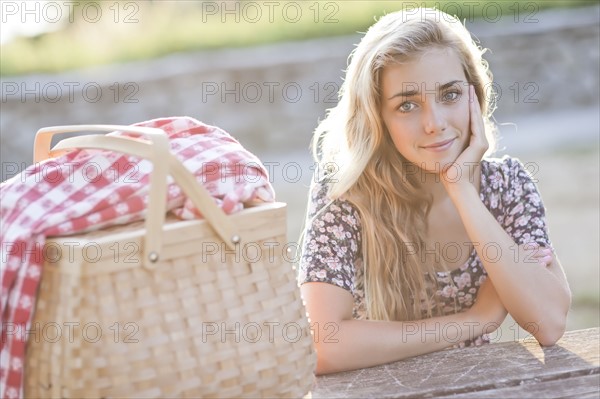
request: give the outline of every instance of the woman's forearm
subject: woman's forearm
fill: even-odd
[[[473,317],[471,313],[465,312],[460,314],[406,322],[393,321],[343,320],[338,322],[320,323],[313,323],[313,331],[318,357],[317,374],[324,374],[370,367],[445,349],[453,345],[479,336],[485,332],[484,328],[497,327],[492,323],[485,323]]]
[[[563,334],[567,311],[570,306],[570,291],[563,271],[557,257],[549,267],[542,266],[526,255],[522,248],[516,245],[512,238],[506,232],[481,201],[473,185],[453,186],[449,193],[460,215],[468,235],[474,244],[480,258],[504,306],[519,325],[528,330],[544,345],[551,345]]]

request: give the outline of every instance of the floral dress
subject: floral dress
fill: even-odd
[[[332,202],[327,198],[325,185],[317,182],[311,192],[305,234],[299,266],[299,283],[322,282],[333,284],[349,291],[354,297],[353,317],[357,319],[367,319],[363,288],[363,265],[360,217],[358,211],[350,202],[338,199]],[[485,159],[481,161],[481,172],[480,199],[499,223],[515,242],[515,252],[518,245],[534,242],[545,247],[551,247],[547,232],[544,206],[534,181],[518,159],[505,156],[501,159]],[[476,299],[479,288],[488,276],[476,251],[473,247],[469,257],[461,267],[448,272],[438,272],[436,277],[437,287],[432,287],[445,315],[461,312],[471,307]],[[460,348],[490,342],[487,336],[483,336],[460,344]]]

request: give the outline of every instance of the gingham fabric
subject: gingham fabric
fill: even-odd
[[[34,311],[37,288],[41,277],[44,260],[43,245],[47,236],[63,235],[99,229],[105,226],[127,223],[144,218],[149,190],[149,177],[153,166],[149,161],[111,151],[89,150],[76,150],[60,157],[32,165],[23,172],[0,185],[1,234],[2,320],[0,363],[0,398],[23,398],[23,375],[27,335]],[[207,125],[187,116],[149,120],[135,125],[161,128],[168,134],[172,153],[196,176],[198,182],[204,185],[224,212],[229,214],[242,209],[244,202],[255,200],[274,201],[274,193],[266,170],[258,158],[243,148],[241,144],[221,129]],[[176,184],[169,180],[167,208],[180,218],[189,219],[201,216]]]

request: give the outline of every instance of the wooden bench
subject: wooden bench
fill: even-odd
[[[533,337],[513,342],[494,343],[479,347],[446,350],[375,367],[317,377],[312,393],[312,398],[397,398],[420,397],[485,398],[533,398],[558,397],[599,398],[600,394],[600,374],[599,370],[600,344],[600,327],[567,332],[557,344],[551,347],[541,347]]]

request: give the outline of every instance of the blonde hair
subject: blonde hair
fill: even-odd
[[[459,56],[468,82],[474,86],[481,108],[491,149],[494,149],[494,126],[490,120],[494,105],[493,96],[485,91],[491,89],[492,76],[483,57],[484,51],[477,46],[464,26],[455,18],[436,9],[415,9],[386,14],[370,28],[352,53],[337,106],[331,109],[315,131],[312,144],[314,157],[324,169],[335,164],[335,175],[327,182],[328,196],[331,200],[342,198],[356,206],[361,218],[365,300],[368,318],[380,320],[412,320],[420,317],[422,310],[432,317],[433,300],[422,296],[426,291],[425,273],[435,277],[433,265],[423,267],[419,257],[424,246],[424,234],[427,226],[426,219],[432,200],[422,192],[417,177],[407,171],[408,163],[395,148],[380,115],[381,73],[386,66],[406,60],[432,48],[451,48]]]

